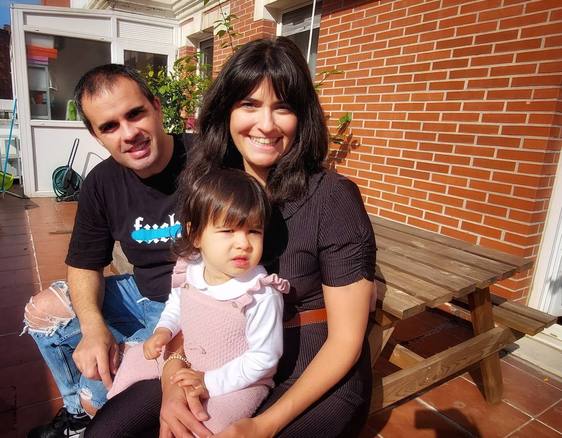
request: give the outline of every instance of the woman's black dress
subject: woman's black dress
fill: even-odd
[[[266,233],[266,247],[269,254],[282,254],[266,267],[271,272],[276,272],[291,283],[291,291],[285,298],[284,320],[290,319],[296,312],[324,307],[322,284],[334,287],[347,285],[363,279],[373,280],[376,248],[371,225],[363,204],[359,190],[352,181],[334,172],[324,171],[310,177],[307,194],[299,200],[286,203],[274,217]],[[367,342],[365,342],[360,359],[342,380],[282,431],[278,436],[301,438],[353,437],[358,434],[366,419],[370,403],[371,385],[371,367]],[[109,401],[98,413],[87,430],[86,437],[113,437],[140,436],[140,431],[145,431],[150,436],[150,430],[157,435],[161,393],[159,380],[138,383]],[[326,322],[284,330],[284,353],[275,378],[276,386],[258,411],[263,411],[277,400],[303,372],[328,337]]]

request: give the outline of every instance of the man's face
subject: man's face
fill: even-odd
[[[169,161],[170,153],[166,153],[166,146],[171,144],[163,129],[161,109],[159,99],[151,102],[143,95],[138,85],[132,80],[120,77],[116,80],[112,87],[101,91],[94,96],[84,95],[82,102],[83,111],[91,123],[94,135],[100,144],[106,148],[114,159],[123,166],[132,169],[140,178],[146,178],[162,171]]]

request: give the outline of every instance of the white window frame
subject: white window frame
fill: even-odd
[[[283,29],[282,19],[283,15],[298,9],[312,5],[312,13],[311,22],[312,26],[309,30],[309,34],[307,50],[305,58],[309,64],[311,50],[312,36],[314,25],[314,17],[318,11],[316,8],[319,0],[255,0],[254,5],[254,20],[268,19],[276,22],[276,35],[282,35],[282,27]]]
[[[560,273],[562,269],[562,156],[558,163],[553,189],[537,258],[535,268],[528,305],[539,310],[557,315],[562,316],[560,297]]]

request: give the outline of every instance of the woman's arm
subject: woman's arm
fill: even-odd
[[[199,399],[195,397],[187,397],[183,389],[177,385],[171,382],[171,377],[179,370],[187,366],[182,360],[170,360],[162,370],[161,384],[162,382],[162,404],[160,414],[160,438],[183,437],[193,437],[193,433],[202,438],[211,436],[211,432],[200,423],[209,418],[203,407]],[[166,347],[166,357],[173,352],[184,354],[183,349],[183,337],[180,332]]]
[[[362,348],[367,324],[373,285],[371,281],[364,279],[349,285],[338,287],[323,286],[325,304],[327,312],[328,328],[328,337],[320,350],[300,377],[280,399],[263,413],[251,419],[243,420],[231,426],[216,436],[221,438],[234,437],[272,437],[323,395],[346,375],[359,358]]]

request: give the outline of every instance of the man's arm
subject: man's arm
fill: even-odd
[[[104,281],[102,270],[92,270],[76,268],[68,266],[68,281],[72,305],[80,323],[82,338],[73,354],[73,358],[78,368],[86,378],[102,380],[108,390],[112,384],[111,373],[115,374],[118,363],[118,347],[114,338],[106,325],[101,312],[104,294]]]

